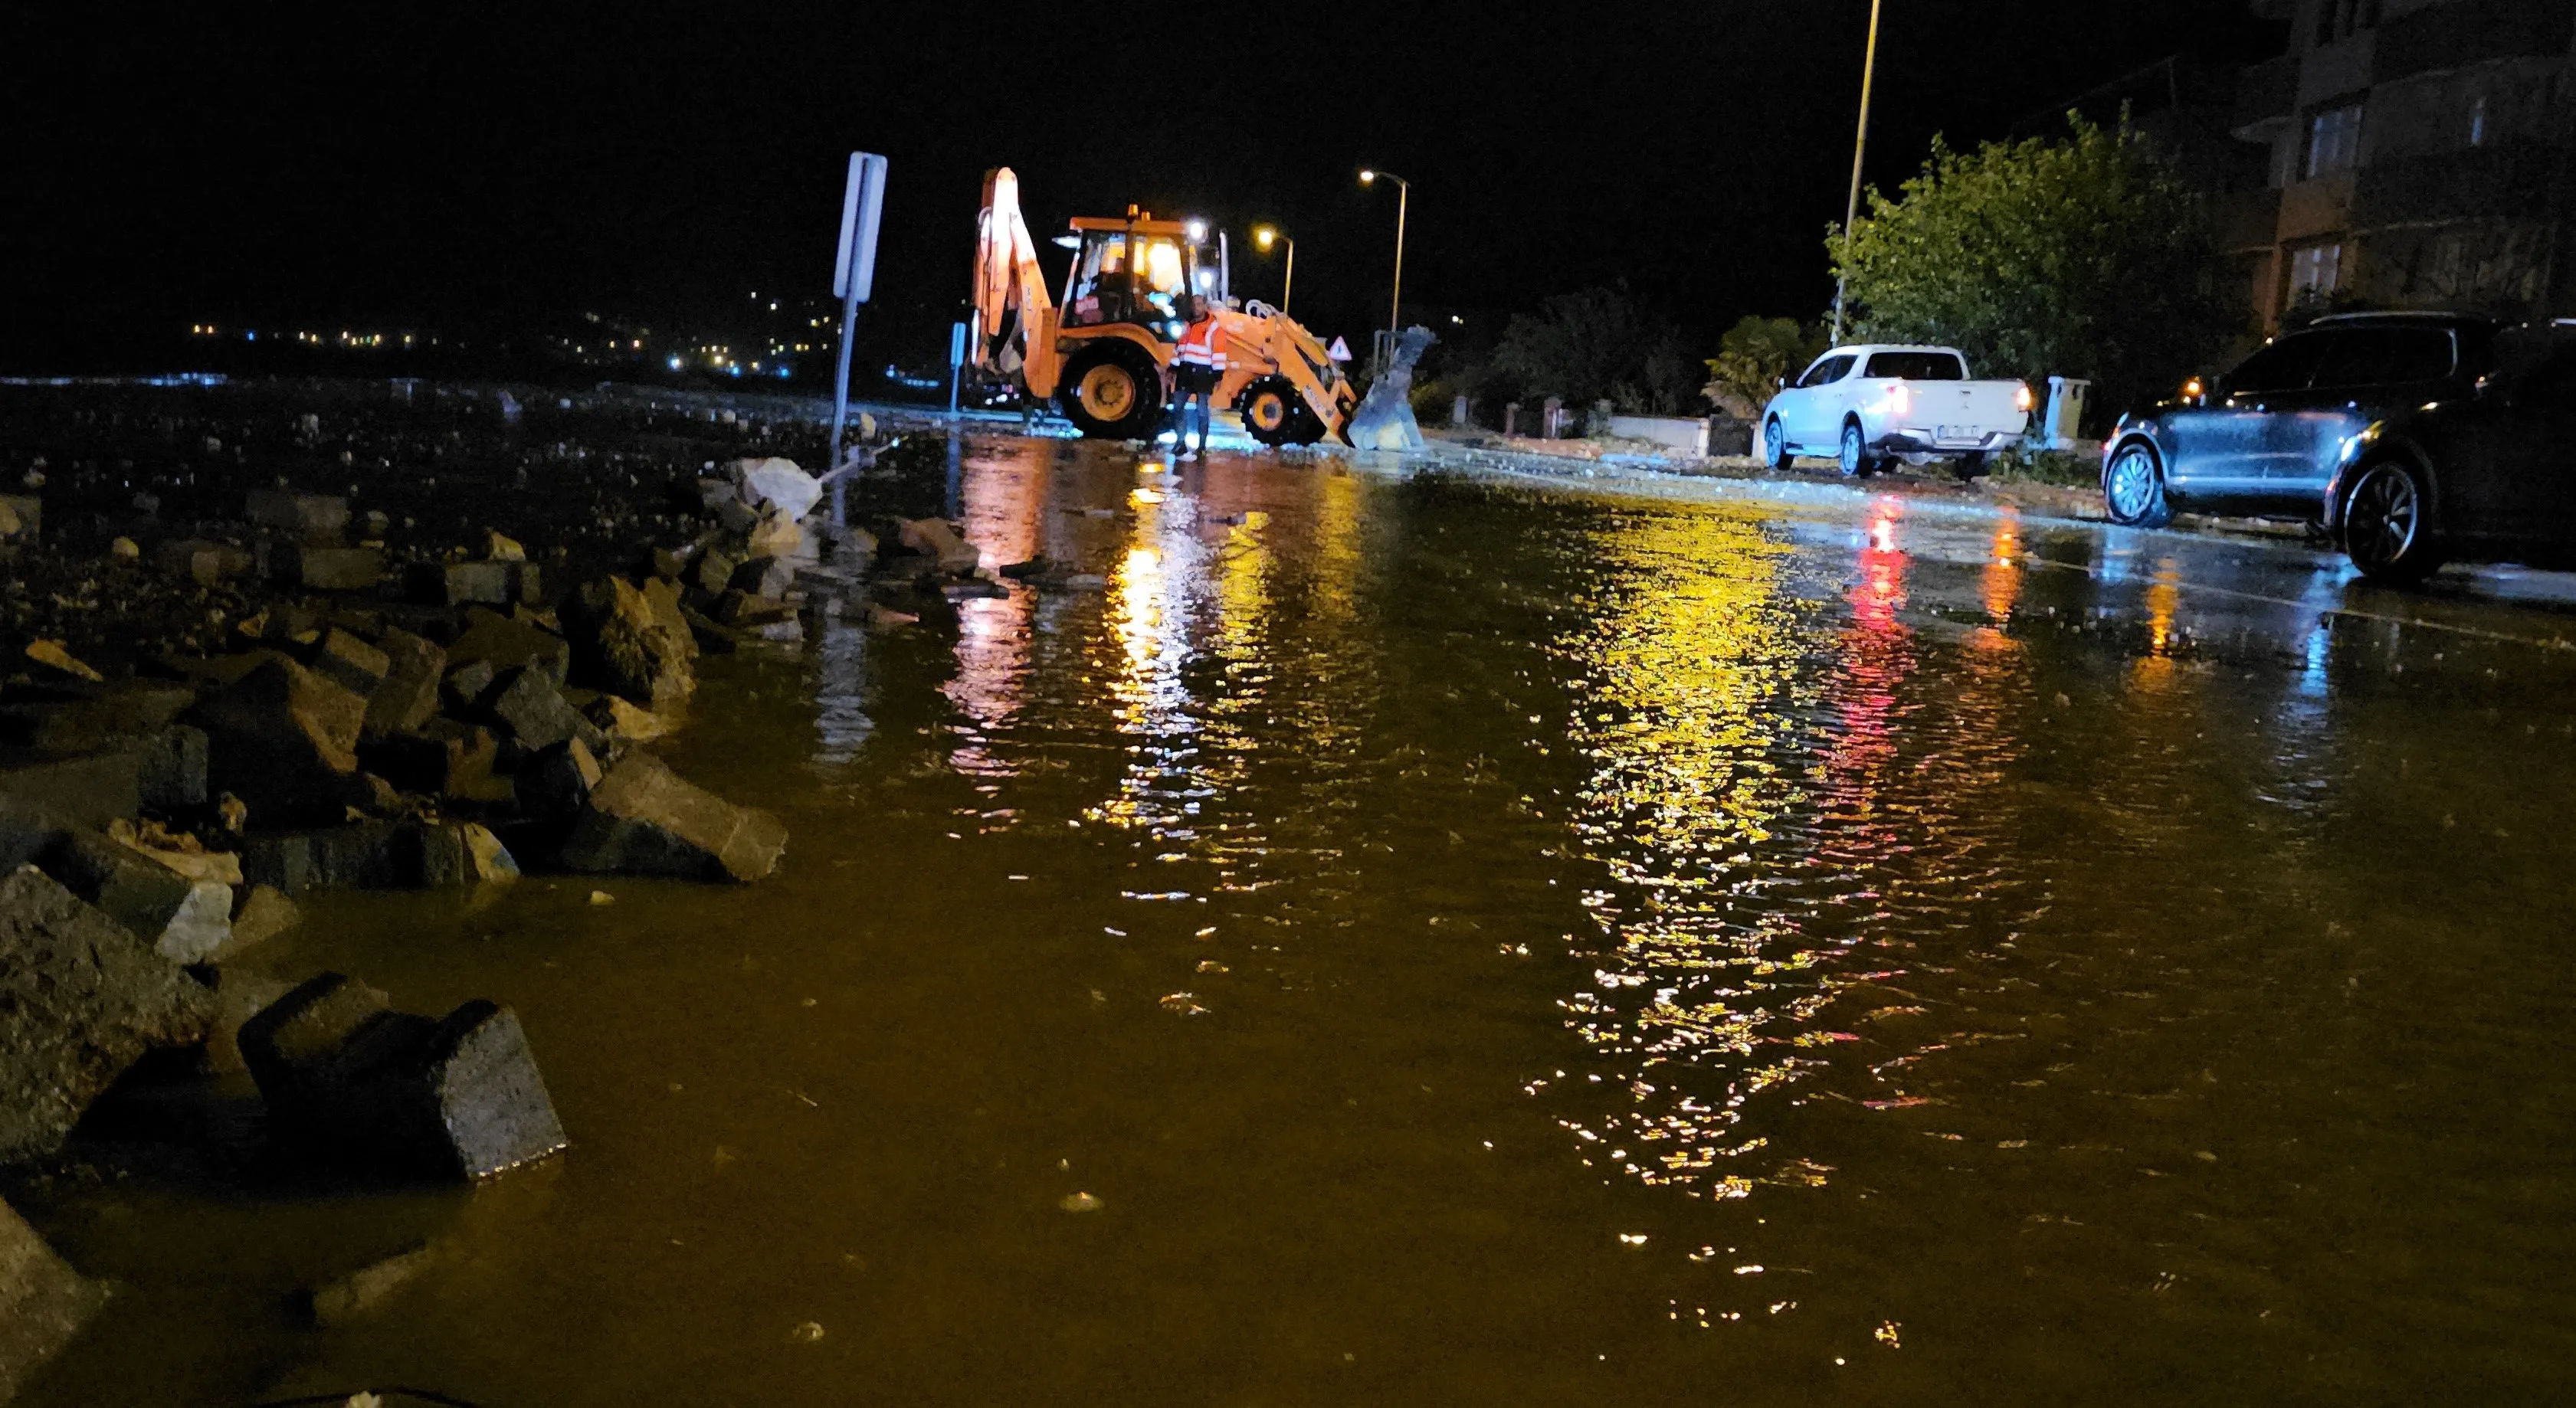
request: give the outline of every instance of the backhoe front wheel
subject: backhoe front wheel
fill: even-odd
[[[1239,396],[1237,405],[1245,430],[1254,440],[1266,446],[1313,443],[1321,435],[1321,427],[1292,383],[1283,377],[1272,376],[1251,382]]]
[[[1122,342],[1078,353],[1066,366],[1057,396],[1059,408],[1084,436],[1091,438],[1140,440],[1152,437],[1163,412],[1162,379],[1148,357]]]

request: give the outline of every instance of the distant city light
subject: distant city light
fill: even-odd
[[[675,355],[668,358],[667,364],[670,370],[677,371],[682,370],[684,363],[680,356]]]

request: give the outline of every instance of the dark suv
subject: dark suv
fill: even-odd
[[[2124,415],[2106,442],[2102,484],[2110,517],[2125,526],[2161,526],[2176,509],[2322,521],[2328,487],[2366,430],[2394,412],[2470,396],[2491,366],[2496,321],[2456,314],[2377,313],[2333,316],[2271,341],[2212,386],[2141,415]]]

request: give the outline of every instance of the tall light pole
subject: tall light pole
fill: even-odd
[[[1872,0],[1859,116],[1846,219],[1842,228],[1843,256],[1838,273],[1831,342],[1839,346],[1842,336],[1850,242],[1861,192],[1863,163],[1874,79],[1875,50],[1878,42],[1881,0]]]
[[[1281,234],[1275,227],[1265,225],[1256,228],[1254,232],[1258,247],[1266,253],[1274,243],[1284,243],[1287,247],[1285,279],[1280,310],[1284,315],[1290,311],[1290,301],[1293,295],[1294,249],[1294,240]]]
[[[1364,170],[1359,174],[1362,185],[1369,185],[1381,177],[1396,183],[1399,188],[1399,213],[1394,274],[1394,290],[1392,298],[1389,330],[1390,347],[1400,328],[1400,296],[1404,238],[1407,208],[1409,201],[1409,182],[1393,173],[1380,170]]]

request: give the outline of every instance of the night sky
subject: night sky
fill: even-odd
[[[192,322],[496,329],[593,308],[650,321],[696,316],[757,289],[826,292],[845,152],[864,147],[891,157],[879,332],[937,341],[963,294],[982,171],[1015,166],[1041,240],[1072,214],[1116,214],[1128,203],[1215,220],[1236,233],[1236,291],[1275,297],[1276,268],[1247,249],[1250,224],[1274,220],[1300,241],[1296,312],[1323,332],[1361,335],[1384,315],[1396,206],[1391,188],[1361,189],[1356,170],[1381,165],[1413,180],[1406,301],[1485,321],[1588,284],[1623,280],[1705,342],[1743,312],[1814,314],[1830,296],[1820,238],[1843,205],[1868,0],[1734,0],[1516,10],[1487,6],[1077,6],[770,4],[724,5],[350,5],[307,16],[279,7],[15,6],[0,25],[7,61],[0,277],[11,284],[0,352],[21,369],[146,341]],[[1869,175],[1890,185],[1918,167],[1935,130],[1962,142],[2003,134],[2051,104],[2176,51],[2258,57],[2279,39],[2237,0],[1888,0]]]

